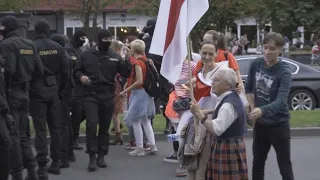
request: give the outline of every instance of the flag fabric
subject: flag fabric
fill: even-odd
[[[187,57],[187,38],[193,28],[196,24],[209,8],[209,4],[208,0],[161,0],[157,21],[149,53],[158,55],[163,56],[160,73],[169,81],[174,84],[178,80],[181,70],[184,59]]]

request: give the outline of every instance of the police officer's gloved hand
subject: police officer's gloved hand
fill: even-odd
[[[8,113],[7,112],[5,119],[6,125],[10,133],[12,133],[14,129],[14,119],[12,115]]]

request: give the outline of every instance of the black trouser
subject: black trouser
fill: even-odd
[[[84,98],[82,97],[74,97],[72,101],[71,112],[71,120],[73,132],[73,141],[76,141],[78,138],[79,137],[80,125],[85,119],[84,108]]]
[[[0,179],[3,180],[7,180],[9,175],[9,148],[4,145],[5,144],[0,144],[0,160],[1,158],[0,165]]]
[[[8,102],[10,106],[11,113],[14,119],[14,129],[11,134],[12,142],[12,148],[10,151],[10,170],[12,176],[17,176],[22,173],[25,166],[28,168],[35,168],[37,164],[31,148],[29,138],[27,134],[29,131],[28,120],[29,98],[29,93],[22,89],[18,88],[18,89],[13,88],[11,92],[9,93],[8,98]]]
[[[27,125],[26,136],[28,137],[29,143],[31,139],[30,124],[29,118],[25,121],[27,121],[26,127]],[[23,157],[23,160],[24,168],[28,168],[28,159],[25,158],[27,157]]]
[[[69,88],[71,89],[67,89],[62,92],[62,102],[63,106],[62,117],[61,131],[62,137],[62,144],[61,148],[62,152],[62,156],[64,159],[64,160],[68,159],[69,155],[73,155],[73,140],[74,142],[73,135],[73,131],[71,122],[70,111],[72,103],[73,95],[73,89]]]
[[[12,143],[7,127],[5,123],[4,117],[0,114],[0,168],[0,179],[3,180],[7,180],[9,175],[9,151],[12,144]]]
[[[254,156],[253,160],[252,179],[255,180],[264,180],[264,174],[265,162],[267,158],[269,151],[272,145],[275,150],[277,157],[278,164],[280,171],[283,180],[293,180],[294,178],[292,168],[292,164],[290,158],[290,130],[289,126],[283,127],[269,127],[262,125],[257,122],[254,129],[253,134],[253,156]]]
[[[47,130],[47,123],[49,129],[51,145],[50,143],[50,156],[53,161],[61,160],[61,112],[63,107],[59,100],[58,91],[52,91],[41,94],[31,96],[30,111],[32,117],[35,130],[36,134],[35,141],[35,146],[37,153],[36,159],[40,167],[45,167],[49,160],[47,157],[48,155]]]
[[[94,96],[85,96],[84,101],[84,106],[86,121],[86,139],[87,153],[92,154],[97,153],[103,155],[107,155],[109,148],[109,129],[114,110],[114,102],[113,98],[102,98],[103,96],[96,95]],[[98,138],[97,135],[97,125],[99,126]]]

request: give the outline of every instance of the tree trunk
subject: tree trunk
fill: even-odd
[[[92,19],[93,23],[92,26],[93,28],[97,28],[98,24],[97,19],[99,11],[100,0],[95,0],[94,5],[93,20]]]
[[[79,13],[82,13],[81,16],[83,20],[83,27],[85,32],[88,33],[89,33],[90,21],[90,17],[92,12],[92,8],[93,2],[95,0],[83,0],[83,6],[84,4],[83,10],[84,11]]]

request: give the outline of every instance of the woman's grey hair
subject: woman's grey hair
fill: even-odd
[[[234,70],[230,68],[221,68],[215,73],[220,75],[219,79],[220,78],[221,78],[220,81],[224,81],[225,82],[231,86],[231,90],[235,89],[236,88],[238,83],[237,78],[237,76]]]

